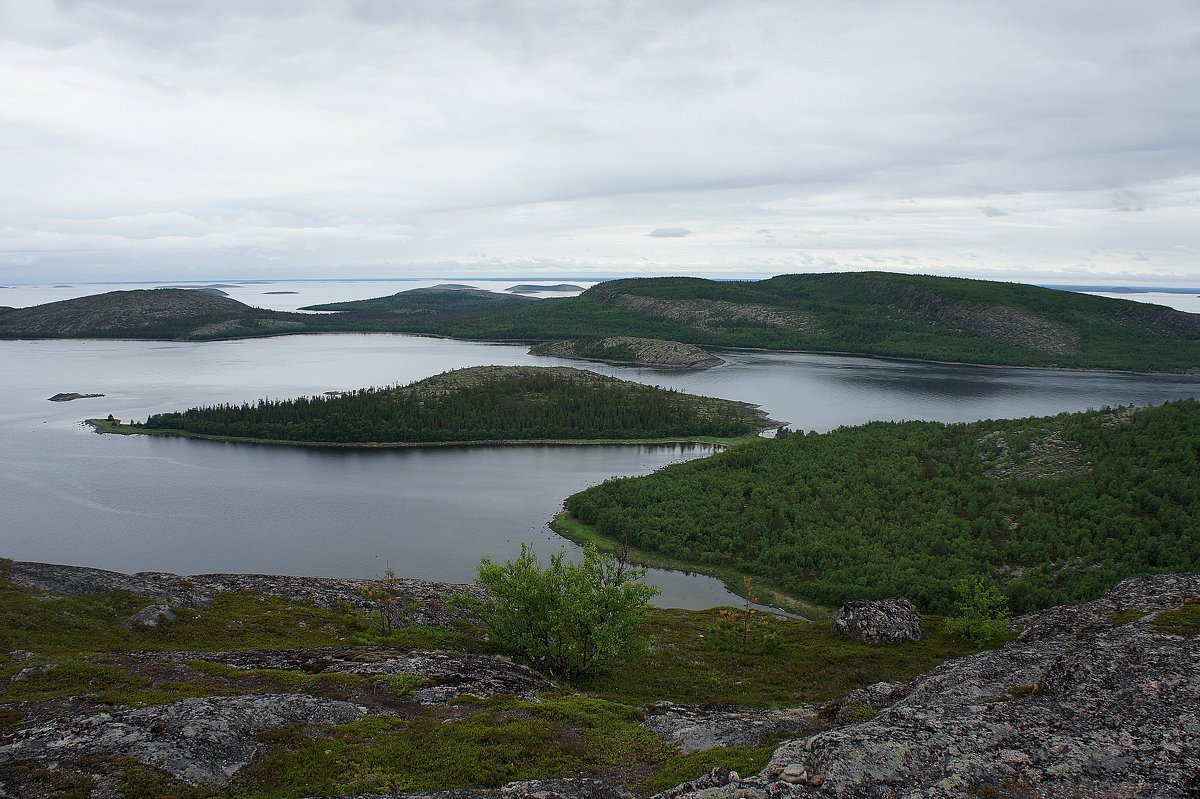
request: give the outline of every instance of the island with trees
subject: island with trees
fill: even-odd
[[[89,420],[99,432],[157,434],[242,441],[341,446],[408,446],[481,443],[694,441],[719,441],[754,436],[759,431],[782,425],[751,404],[682,393],[566,367],[514,367],[484,366],[451,371],[407,385],[365,389],[284,400],[263,399],[254,404],[208,406],[151,415],[144,423],[123,424],[109,419]]]

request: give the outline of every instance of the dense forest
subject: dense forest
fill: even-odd
[[[1190,400],[1141,409],[1120,408],[1043,418],[959,424],[923,422],[875,423],[818,434],[796,433],[741,445],[705,459],[677,465],[645,477],[614,479],[568,498],[568,513],[608,536],[640,548],[700,563],[735,567],[817,603],[835,606],[849,599],[906,595],[928,612],[948,612],[954,599],[953,585],[963,577],[981,575],[998,583],[1017,612],[1093,597],[1128,575],[1200,569],[1200,403]]]
[[[736,437],[750,434],[771,423],[755,406],[687,394],[563,367],[477,367],[449,372],[405,386],[362,389],[333,395],[279,400],[263,399],[254,404],[208,406],[150,416],[141,428],[198,435],[281,441],[348,444],[357,443],[448,442],[515,440],[641,439],[687,437]]]

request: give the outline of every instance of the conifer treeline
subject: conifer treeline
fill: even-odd
[[[1017,612],[1092,598],[1129,575],[1200,570],[1200,403],[1190,400],[1137,410],[1100,411],[1046,418],[955,424],[917,422],[868,424],[821,434],[797,434],[745,444],[704,459],[673,466],[649,476],[612,480],[568,498],[567,511],[607,535],[641,548],[704,563],[727,565],[774,580],[808,600],[835,606],[849,599],[905,595],[929,612],[950,611],[957,580],[981,574],[999,583]]]
[[[737,403],[698,398],[684,393],[592,375],[592,379],[565,379],[549,370],[523,369],[517,374],[503,376],[456,390],[423,391],[413,387],[366,388],[331,397],[322,396],[280,400],[263,399],[254,404],[208,406],[150,416],[146,428],[179,430],[194,434],[305,442],[351,443],[569,439],[638,439],[643,438],[746,435],[756,430],[752,414]]]

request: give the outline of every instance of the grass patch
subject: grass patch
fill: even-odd
[[[1190,637],[1200,635],[1200,599],[1194,597],[1178,608],[1161,613],[1151,624],[1151,629],[1155,631]]]
[[[158,705],[187,698],[225,693],[220,686],[204,680],[172,680],[161,683],[129,672],[119,666],[88,658],[71,658],[55,664],[52,669],[32,673],[20,681],[8,682],[0,692],[0,702],[41,701],[78,696],[85,696],[103,704],[130,706]]]
[[[755,773],[765,767],[777,744],[770,744],[756,747],[721,747],[672,757],[660,765],[656,773],[638,787],[646,794],[658,793],[707,773],[714,768],[723,767],[743,775]]]
[[[1111,614],[1108,621],[1114,626],[1121,626],[1138,620],[1153,612],[1142,609],[1128,609]]]
[[[609,699],[636,705],[665,700],[691,704],[709,703],[774,706],[824,702],[843,696],[851,690],[885,680],[906,681],[951,658],[973,653],[982,649],[944,630],[944,620],[938,617],[923,618],[923,640],[876,646],[861,644],[836,636],[827,624],[780,618],[772,621],[780,640],[777,652],[757,654],[718,649],[711,641],[719,619],[718,611],[654,610],[642,632],[651,640],[651,651],[616,670],[581,683],[583,687]]]
[[[658,738],[636,723],[636,711],[596,699],[566,695],[535,703],[509,698],[484,702],[482,710],[462,718],[447,718],[435,713],[411,719],[374,716],[330,729],[313,738],[293,728],[266,735],[271,751],[239,775],[239,795],[256,799],[273,799],[298,795],[335,795],[499,786],[510,781],[591,774],[617,776],[651,770],[670,753]]]
[[[35,600],[27,589],[0,579],[0,652],[24,648],[48,659],[84,652],[159,650],[213,651],[264,648],[296,648],[344,645],[382,645],[458,649],[475,652],[485,648],[475,629],[444,630],[426,626],[398,627],[390,637],[380,636],[372,620],[348,607],[328,609],[283,598],[251,593],[219,593],[203,609],[176,608],[178,622],[153,628],[125,629],[122,621],[154,600],[121,592],[99,595],[66,595],[47,601]]]

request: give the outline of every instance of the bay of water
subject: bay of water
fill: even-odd
[[[0,341],[0,556],[130,570],[259,572],[356,577],[376,576],[388,561],[403,576],[469,583],[481,556],[511,559],[526,540],[541,554],[578,550],[546,527],[567,495],[612,476],[640,474],[710,452],[709,448],[672,446],[488,447],[377,451],[321,450],[95,434],[79,424],[90,415],[142,420],[150,413],[208,403],[288,397],[416,380],[448,369],[485,364],[573,365],[648,383],[761,404],[772,416],[801,429],[821,430],[878,419],[968,420],[1050,414],[1120,403],[1144,404],[1200,395],[1200,378],[968,367],[788,353],[725,352],[726,365],[699,373],[641,369],[529,356],[524,346],[476,343],[388,334],[346,334],[198,343],[115,341]],[[650,578],[663,589],[661,605],[706,608],[735,601],[715,579],[656,570]],[[47,397],[67,391],[105,393],[104,397],[52,404]]]

